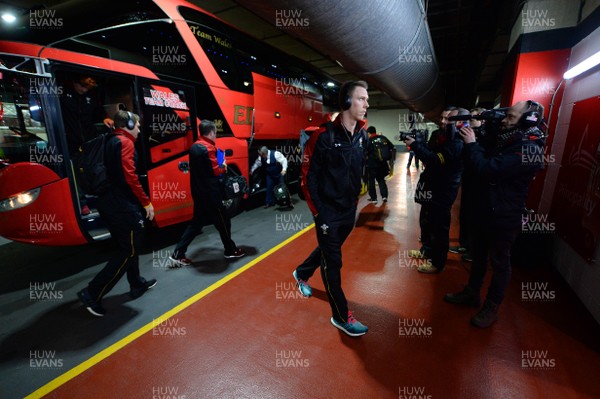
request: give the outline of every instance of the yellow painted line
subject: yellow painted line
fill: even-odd
[[[150,331],[156,326],[180,312],[242,273],[254,266],[278,250],[296,239],[314,227],[313,223],[291,237],[271,249],[223,278],[165,313],[144,326],[118,341],[87,360],[66,372],[25,397],[27,399],[40,398],[48,394],[116,352],[144,334]]]

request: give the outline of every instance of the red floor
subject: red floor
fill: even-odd
[[[317,244],[312,229],[194,304],[47,395],[52,398],[413,398],[439,399],[458,398],[600,398],[600,385],[597,381],[600,368],[599,327],[553,270],[515,269],[511,287],[497,323],[487,331],[471,327],[468,321],[476,310],[453,306],[442,301],[443,294],[459,289],[466,280],[469,264],[462,264],[457,255],[450,254],[446,270],[440,275],[421,275],[415,269],[416,265],[405,257],[403,251],[418,248],[418,207],[410,198],[410,188],[416,184],[417,174],[397,174],[390,182],[390,202],[386,205],[365,205],[361,212],[355,229],[343,248],[343,287],[358,320],[369,326],[369,333],[359,338],[348,337],[329,324],[330,311],[319,274],[310,281],[316,294],[310,299],[300,298],[293,283],[292,271]],[[524,302],[521,298],[521,282],[547,282],[555,291],[555,299],[548,302]],[[455,241],[457,233],[454,229],[450,238]]]

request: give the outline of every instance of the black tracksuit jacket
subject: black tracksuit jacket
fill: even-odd
[[[302,188],[311,212],[316,215],[323,211],[324,205],[329,209],[340,212],[356,207],[361,189],[363,172],[367,151],[367,135],[364,129],[365,121],[358,122],[351,139],[341,123],[341,116],[334,121],[328,124],[333,131],[333,141],[330,133],[325,125],[313,134],[308,141],[304,150],[304,159],[302,167]]]

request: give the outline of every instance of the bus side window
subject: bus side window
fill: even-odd
[[[24,162],[31,162],[40,163],[50,167],[58,167],[62,162],[55,146],[50,143],[44,120],[41,97],[55,95],[57,88],[54,81],[50,78],[25,76],[10,72],[3,72],[0,81],[0,159],[11,163]]]
[[[188,104],[188,99],[192,98],[193,91],[182,88],[166,83],[158,84],[143,84],[142,89],[142,99],[143,104],[142,117],[142,133],[148,142],[150,150],[150,162],[154,164],[175,156],[187,153],[193,142],[193,123],[190,111],[192,104]]]

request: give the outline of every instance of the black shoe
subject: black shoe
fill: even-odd
[[[448,302],[453,304],[466,305],[474,307],[479,307],[481,303],[480,302],[480,298],[479,294],[473,291],[466,286],[462,291],[455,293],[449,293],[444,296],[444,301]]]
[[[104,316],[106,314],[106,310],[102,307],[100,303],[93,299],[87,287],[77,293],[79,299],[86,307],[86,308],[92,315],[100,317]]]
[[[148,290],[152,288],[157,284],[157,280],[156,279],[146,280],[142,277],[141,279],[142,283],[142,285],[135,287],[131,287],[130,293],[129,294],[132,299],[136,299],[140,297]]]
[[[486,328],[492,325],[497,319],[498,306],[492,302],[486,299],[483,306],[480,310],[470,321],[471,324],[480,328]]]
[[[450,246],[448,250],[449,252],[457,254],[463,254],[467,252],[468,251],[467,248],[460,246]]]
[[[230,253],[226,252],[225,251],[224,256],[227,260],[228,259],[240,258],[246,255],[245,251],[242,249],[238,248],[234,252]]]
[[[466,262],[473,262],[473,260],[470,254],[468,253],[466,253],[461,256],[461,259]]]
[[[170,265],[169,263],[169,268],[175,268],[187,266],[191,265],[193,262],[189,259],[184,256],[182,257],[177,257],[173,255],[169,257]]]

